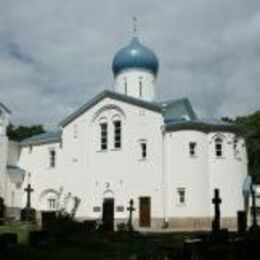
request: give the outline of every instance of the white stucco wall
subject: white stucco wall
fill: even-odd
[[[109,98],[105,98],[79,116],[63,128],[61,143],[54,143],[38,145],[23,148],[20,161],[20,165],[30,173],[34,190],[33,197],[33,206],[40,210],[47,210],[46,201],[42,201],[42,193],[49,189],[58,190],[63,187],[64,192],[70,192],[82,200],[76,217],[89,218],[100,218],[102,213],[102,202],[105,197],[113,197],[115,201],[115,218],[125,218],[129,215],[126,210],[130,199],[134,199],[135,208],[134,219],[139,217],[139,197],[151,197],[152,218],[162,218],[211,217],[213,213],[213,207],[211,202],[215,188],[219,188],[222,201],[220,214],[224,217],[236,217],[237,211],[243,209],[242,185],[247,173],[247,160],[244,141],[241,137],[237,146],[240,153],[235,153],[233,144],[234,134],[230,133],[208,133],[197,130],[185,130],[166,132],[163,142],[162,127],[163,121],[160,113],[155,112],[126,103]],[[114,137],[113,120],[115,116],[121,119],[122,125],[122,149],[114,149],[113,144]],[[100,150],[100,120],[108,122],[108,148],[105,152]],[[215,156],[215,150],[214,138],[220,134],[223,138],[223,155],[220,159]],[[57,154],[57,162],[54,170],[49,167],[49,149],[55,149]],[[141,159],[140,140],[145,140],[147,144],[147,159]],[[185,204],[179,204],[178,188],[185,188]],[[189,142],[196,142],[196,156],[191,156],[189,152]],[[117,206],[124,206],[123,212],[117,212]],[[92,207],[100,207],[101,212],[94,212]]]
[[[56,188],[63,185],[65,191],[70,192],[80,198],[81,202],[78,213],[78,217],[100,217],[101,212],[97,213],[93,212],[93,207],[96,206],[102,207],[102,201],[105,196],[113,196],[115,199],[115,206],[124,206],[124,212],[115,212],[115,217],[119,218],[128,216],[126,209],[131,198],[133,198],[137,209],[134,213],[138,217],[138,198],[142,196],[151,196],[152,210],[153,217],[162,217],[162,212],[161,205],[162,201],[161,194],[161,150],[157,148],[162,146],[161,129],[162,119],[161,114],[108,98],[106,98],[73,121],[63,129],[62,140],[62,149],[59,148],[59,144],[50,144],[34,146],[30,154],[30,147],[24,147],[22,151],[20,165],[26,168],[32,175],[32,184],[35,191],[33,195],[33,202],[36,207],[40,209],[39,193],[48,188]],[[122,120],[122,148],[118,150],[113,149],[113,140],[112,117],[118,114]],[[100,136],[99,121],[100,117],[106,117],[109,125],[108,147],[108,151],[100,151]],[[55,146],[58,151],[57,158],[57,167],[54,169],[48,169],[48,150],[51,146]],[[147,160],[141,160],[140,142],[141,138],[147,141]],[[113,192],[110,194],[105,192],[109,190]]]
[[[237,149],[233,147],[235,135],[232,133],[210,133],[208,136],[208,140],[209,146],[208,150],[210,155],[209,158],[209,167],[210,177],[209,175],[211,198],[214,193],[214,189],[217,188],[220,190],[220,196],[222,200],[221,206],[221,210],[222,216],[229,217],[236,216],[238,210],[244,210],[244,203],[242,191],[242,186],[244,181],[247,174],[247,159],[246,150],[243,138],[240,138],[238,144]],[[216,157],[214,150],[215,143],[214,142],[216,137],[221,137],[223,141],[223,157]],[[211,215],[213,215],[214,209],[211,204]],[[236,153],[236,149],[239,152]]]
[[[6,189],[5,185],[6,181],[5,182],[6,176],[7,157],[8,147],[8,139],[6,135],[6,129],[8,125],[9,121],[9,116],[7,112],[0,106],[0,196],[4,198],[6,197]]]
[[[6,194],[5,182],[6,176],[7,158],[7,152],[8,140],[6,136],[4,135],[0,135],[0,196],[5,198]]]
[[[207,135],[202,132],[187,130],[171,132],[166,134],[167,145],[166,143],[167,151],[166,150],[167,158],[168,191],[169,215],[179,217],[204,217],[209,215],[209,189],[208,166],[207,139]],[[183,205],[179,203],[178,188],[185,188],[185,193],[186,201]],[[189,142],[195,142],[197,143],[195,156],[190,156],[189,151]]]
[[[152,73],[148,71],[139,69],[130,69],[122,72],[116,77],[115,82],[115,88],[116,92],[149,101],[151,101],[155,100],[155,79]],[[140,96],[140,91],[139,87],[140,83],[140,79],[141,80],[142,88],[142,96]],[[126,90],[127,87],[127,92]]]
[[[184,130],[180,131],[172,132],[166,134],[166,152],[167,156],[166,167],[167,180],[169,184],[167,192],[168,194],[168,212],[169,216],[184,217],[202,217],[213,216],[214,212],[214,207],[211,202],[214,195],[214,189],[217,188],[220,190],[220,196],[222,200],[221,207],[221,213],[222,217],[236,217],[238,211],[244,208],[242,192],[242,186],[247,174],[247,159],[244,141],[241,137],[237,149],[239,153],[235,153],[233,145],[235,134],[231,133],[205,133],[193,130]],[[223,139],[223,156],[219,157],[215,156],[215,147],[214,138],[220,135]],[[186,193],[186,201],[183,205],[178,202],[178,188],[184,188]],[[189,153],[189,142],[196,142],[196,155],[192,157]]]
[[[32,206],[36,207],[39,210],[47,210],[42,201],[41,195],[47,190],[52,189],[59,191],[60,187],[63,186],[63,179],[66,180],[66,172],[63,173],[61,170],[63,161],[62,161],[60,145],[59,143],[50,143],[48,144],[36,145],[32,147],[28,146],[22,148],[19,166],[26,170],[26,175],[25,180],[23,184],[24,189],[30,181],[34,191],[32,194]],[[53,148],[56,152],[56,167],[51,169],[50,165],[50,156],[49,151]],[[23,192],[23,205],[27,204],[26,203],[26,194],[27,193]]]

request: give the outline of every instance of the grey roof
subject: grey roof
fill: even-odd
[[[173,121],[166,124],[166,131],[170,131],[189,130],[197,130],[208,133],[209,132],[221,131],[222,132],[226,131],[230,132],[234,132],[238,134],[242,134],[242,133],[241,129],[234,124],[222,121],[223,120],[213,119],[197,119],[195,120],[187,120]]]
[[[50,131],[52,132],[48,132],[32,136],[32,137],[24,139],[21,143],[22,146],[34,145],[39,144],[51,143],[55,142],[59,142],[60,140],[61,135],[61,131]]]
[[[26,171],[25,170],[15,165],[9,165],[8,163],[7,168],[9,170],[18,170],[16,171],[15,172],[15,173],[22,174]]]
[[[166,131],[173,131],[193,129],[205,132],[218,131],[229,131],[239,133],[241,133],[241,131],[238,127],[233,124],[225,122],[220,120],[214,119],[198,119],[188,99],[186,98],[178,99],[174,100],[170,100],[159,102],[150,102],[146,101],[136,98],[117,93],[109,90],[105,90],[98,95],[82,106],[58,124],[63,128],[87,110],[92,107],[96,104],[101,100],[108,97],[117,100],[141,107],[146,109],[160,113],[163,115],[166,127]],[[23,146],[44,144],[46,143],[59,142],[61,138],[61,131],[53,131],[33,136],[22,141],[21,145]]]
[[[0,102],[0,107],[2,107],[7,113],[11,114],[11,110],[8,109],[4,104]]]
[[[197,120],[197,117],[188,99],[186,98],[181,98],[183,99],[179,99],[164,101],[160,102],[159,105],[165,109],[164,115],[164,119],[165,123],[168,123],[172,121],[179,121],[184,119],[189,120]]]
[[[98,95],[82,106],[58,124],[63,127],[67,125],[90,108],[96,104],[102,99],[107,97],[134,105],[150,110],[164,114],[165,119],[166,121],[173,120],[179,120],[186,116],[190,119],[197,119],[196,115],[191,106],[188,99],[186,98],[161,102],[152,102],[141,100],[141,99],[121,94],[109,90],[105,90]],[[163,111],[164,105],[166,103],[166,112]]]
[[[18,184],[19,183],[21,184],[23,182],[25,174],[25,170],[15,165],[7,165],[7,171],[9,178],[10,176],[11,181]]]

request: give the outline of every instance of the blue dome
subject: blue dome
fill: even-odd
[[[151,72],[156,76],[158,71],[159,63],[155,53],[140,43],[137,37],[134,37],[129,45],[125,47],[118,51],[113,60],[112,67],[114,75],[114,76],[118,75],[121,71],[132,68],[138,68],[145,69]]]

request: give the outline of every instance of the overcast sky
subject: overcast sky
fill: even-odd
[[[132,36],[132,15],[137,16],[140,41],[153,50],[159,58],[160,66],[156,87],[158,99],[188,97],[197,112],[203,117],[213,117],[245,115],[260,109],[260,0],[254,0],[133,0],[129,1],[117,0],[91,0],[0,0],[0,101],[12,110],[12,121],[16,124],[34,124],[42,123],[49,127],[53,127],[66,116],[104,89],[113,89],[113,77],[111,69],[112,60],[116,52],[130,41]]]

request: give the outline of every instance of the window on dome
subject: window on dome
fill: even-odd
[[[124,78],[124,90],[126,96],[127,94],[127,80],[128,79]]]
[[[196,151],[197,143],[195,142],[190,142],[189,145],[189,152],[190,156],[196,156]]]
[[[215,139],[215,153],[216,157],[222,157],[223,155],[223,141],[222,139],[218,137],[218,138]]]
[[[121,148],[121,121],[119,120],[117,120],[113,122],[114,126],[114,148],[118,148],[117,149]]]
[[[142,81],[142,77],[140,77],[139,80],[139,97],[142,97],[143,95],[143,88]]]
[[[108,144],[108,127],[107,123],[103,122],[105,123],[102,123],[100,124],[101,138],[100,146],[101,150],[107,150]]]
[[[75,125],[73,127],[73,136],[76,140],[78,137],[78,127],[79,126]]]

